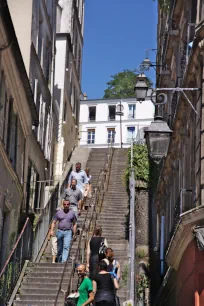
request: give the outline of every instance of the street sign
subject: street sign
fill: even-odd
[[[123,116],[124,114],[125,113],[119,111],[115,113],[116,115]]]

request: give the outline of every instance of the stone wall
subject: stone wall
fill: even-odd
[[[149,245],[149,192],[146,190],[137,190],[136,193],[136,244],[137,246],[141,246],[148,247]]]

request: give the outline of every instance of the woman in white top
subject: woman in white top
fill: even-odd
[[[87,168],[85,170],[87,177],[88,183],[86,191],[84,196],[88,198],[91,198],[92,194],[92,189],[91,180],[92,176],[90,174],[90,170],[91,169]]]

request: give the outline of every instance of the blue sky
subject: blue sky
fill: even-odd
[[[99,98],[103,97],[104,91],[107,87],[106,82],[110,80],[112,75],[124,69],[133,69],[137,67],[144,58],[146,49],[156,48],[157,14],[157,3],[152,0],[85,0],[85,23],[82,78],[82,91],[87,93],[89,99]],[[147,74],[154,82],[154,71],[153,70]],[[155,54],[150,51],[149,56],[152,61],[155,61]]]

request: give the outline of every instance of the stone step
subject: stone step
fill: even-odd
[[[33,293],[35,294],[27,294],[23,295],[19,294],[16,295],[16,300],[21,301],[27,301],[27,302],[29,306],[28,300],[29,302],[36,301],[49,301],[55,303],[56,293],[50,294],[37,294]],[[58,302],[64,302],[64,296],[62,295],[60,295],[58,299]],[[31,306],[33,306],[32,303]]]
[[[41,278],[39,279],[45,280],[50,278],[54,278],[57,279],[61,278],[61,273],[51,271],[46,273],[42,272],[30,272],[28,275],[28,277],[34,279],[32,278],[36,279]],[[65,278],[69,278],[70,274],[70,272],[65,272],[64,275]]]
[[[20,292],[22,293],[22,290],[26,290],[35,288],[36,289],[46,289],[46,288],[50,290],[58,290],[59,288],[59,286],[60,282],[57,283],[53,282],[55,283],[48,282],[44,283],[46,282],[39,282],[41,283],[35,282],[31,282],[33,283],[22,283]],[[65,283],[62,283],[62,289],[65,290],[67,289],[67,283],[63,282]]]
[[[61,266],[57,266],[57,264],[52,264],[52,267],[35,267],[29,268],[29,272],[34,273],[32,272],[37,273],[43,273],[45,274],[54,272],[55,273],[62,273],[64,270],[64,265],[60,267]],[[65,272],[71,272],[72,268],[71,264],[67,265],[67,266],[65,270]]]
[[[34,306],[53,306],[53,304],[54,306],[53,301],[40,300],[41,301],[37,300],[33,300],[29,303],[28,301],[16,301],[18,300],[14,301],[13,305],[16,306],[26,305],[27,306],[29,305]],[[60,306],[63,306],[62,302],[59,302],[55,305]]]

